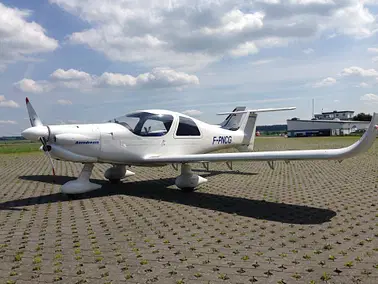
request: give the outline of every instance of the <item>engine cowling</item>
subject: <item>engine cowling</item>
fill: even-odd
[[[66,149],[62,146],[56,145],[52,144],[54,145],[51,145],[51,148],[50,152],[53,157],[56,158],[63,160],[75,162],[92,163],[96,162],[98,161],[97,157],[94,157],[75,153]]]
[[[92,142],[93,138],[92,140],[90,137],[80,134],[72,133],[64,133],[62,134],[58,134],[53,137],[54,143],[58,145],[72,145],[79,144],[87,142],[88,143]],[[94,143],[96,141],[93,141],[93,142]]]

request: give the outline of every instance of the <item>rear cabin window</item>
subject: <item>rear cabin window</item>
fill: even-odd
[[[177,129],[176,136],[200,136],[200,132],[197,126],[194,121],[188,118],[179,116],[179,124]]]

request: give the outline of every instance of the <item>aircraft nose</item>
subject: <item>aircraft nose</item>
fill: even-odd
[[[48,134],[48,130],[46,126],[34,126],[36,127],[32,127],[28,128],[21,133],[22,136],[26,139],[35,141],[39,140],[40,137],[43,137],[48,138],[49,132]]]

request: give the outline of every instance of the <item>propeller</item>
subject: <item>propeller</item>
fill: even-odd
[[[39,126],[43,126],[43,125],[31,104],[28,98],[26,96],[26,105],[28,112],[31,125],[33,127]],[[39,139],[42,144],[42,149],[49,160],[52,168],[53,176],[55,176],[55,170],[53,161],[49,152],[51,150],[51,146],[47,144],[47,140],[45,136],[40,136]],[[46,126],[48,130],[49,134],[50,133],[50,129]]]
[[[51,146],[46,144],[48,143],[47,142],[45,137],[40,137],[40,140],[43,146],[42,147],[43,150],[45,154],[49,159],[52,169],[53,175],[53,176],[57,175],[55,173],[54,164],[50,154],[49,153],[50,149],[51,151]]]

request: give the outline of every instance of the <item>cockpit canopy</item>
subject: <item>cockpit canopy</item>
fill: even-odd
[[[110,122],[117,123],[124,126],[136,135],[141,136],[162,136],[169,132],[173,122],[174,117],[169,114],[164,114],[145,112],[136,112],[130,114],[124,115],[109,121]]]

